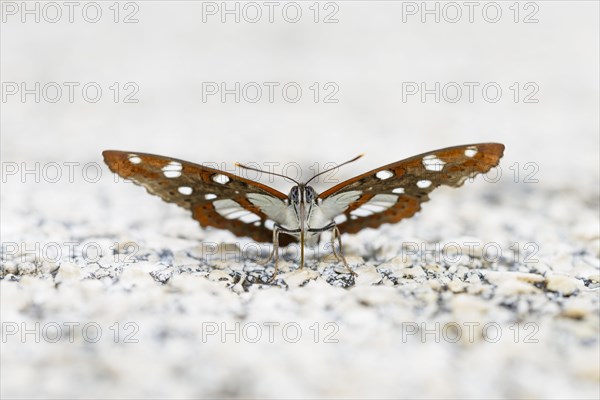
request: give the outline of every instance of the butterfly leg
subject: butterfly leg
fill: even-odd
[[[274,257],[278,252],[278,228],[274,226],[273,233],[273,237],[272,241],[273,245],[273,248],[269,256],[266,260],[258,262],[256,263],[262,266],[266,266]]]
[[[274,280],[277,275],[278,271],[279,241],[279,234],[280,230],[278,227],[274,227],[273,232],[273,249],[274,267],[274,271],[273,276],[270,280]]]
[[[322,228],[314,229],[309,229],[309,232],[315,233],[330,230],[332,231],[331,241],[332,249],[333,253],[337,260],[342,262],[347,270],[353,275],[356,276],[356,274],[349,266],[345,258],[342,253],[342,249],[341,234],[335,222],[333,222]],[[339,248],[340,249],[336,251],[335,241],[337,237]]]
[[[333,254],[338,262],[343,262],[343,260],[340,256],[336,250],[335,239],[335,235],[332,229],[331,240],[331,246]]]
[[[275,224],[273,228],[273,249],[269,257],[266,261],[265,261],[260,264],[264,265],[268,264],[273,258],[274,262],[274,266],[275,270],[273,276],[270,281],[274,280],[278,272],[279,246],[279,235],[281,232],[290,233],[296,233],[300,230],[290,230],[285,228],[278,224]]]
[[[274,226],[273,231],[273,249],[270,255],[266,261],[259,263],[264,266],[268,264],[273,258],[274,262],[274,271],[273,276],[269,279],[269,283],[270,282],[274,281],[277,275],[278,271],[278,260],[279,240],[279,236],[280,230],[278,226]]]
[[[342,249],[341,234],[335,222],[332,231],[332,246],[333,252],[337,259],[342,261],[345,267],[353,276],[357,275],[349,266],[343,254],[342,253]],[[337,237],[339,248],[338,252],[336,252],[335,244],[334,242]]]

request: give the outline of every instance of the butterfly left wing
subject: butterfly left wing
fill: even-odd
[[[103,152],[104,160],[111,170],[120,176],[146,188],[149,193],[161,197],[164,201],[176,204],[191,211],[193,217],[204,227],[209,226],[228,230],[238,236],[249,237],[260,242],[270,242],[272,238],[272,222],[282,223],[286,207],[284,201],[288,197],[280,192],[265,185],[222,171],[177,159],[151,154],[108,150]],[[289,244],[293,238],[286,235],[281,237],[282,245]],[[255,198],[254,203],[249,200]]]
[[[355,233],[366,227],[374,228],[386,223],[395,223],[412,216],[421,209],[421,204],[429,199],[428,194],[441,185],[459,188],[466,180],[497,166],[504,150],[504,145],[496,143],[480,143],[446,148],[422,154],[381,167],[341,183],[322,193],[319,197],[322,201],[320,208],[327,217],[335,220],[342,233]]]

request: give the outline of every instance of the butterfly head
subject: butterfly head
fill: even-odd
[[[298,213],[301,205],[309,207],[316,203],[318,195],[314,189],[310,186],[303,184],[299,184],[292,187],[288,196],[289,203],[294,209]]]
[[[288,198],[289,205],[292,209],[300,225],[301,232],[304,232],[304,228],[306,223],[309,219],[313,210],[313,206],[317,204],[317,194],[312,187],[305,184],[299,184],[291,188]]]

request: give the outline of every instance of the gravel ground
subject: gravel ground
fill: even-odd
[[[274,269],[257,265],[254,244],[219,231],[200,230],[184,211],[143,197],[155,219],[121,211],[135,205],[130,199],[98,193],[87,207],[103,211],[94,216],[72,207],[68,219],[40,215],[39,206],[52,200],[54,189],[24,201],[6,198],[22,225],[10,235],[31,245],[31,236],[52,237],[58,244],[76,240],[72,258],[64,257],[58,262],[14,251],[2,265],[1,297],[5,337],[2,344],[3,396],[12,397],[239,397],[477,397],[482,396],[556,398],[563,397],[596,398],[598,393],[599,274],[598,215],[597,193],[550,192],[500,183],[493,185],[482,180],[460,189],[438,192],[420,215],[399,224],[344,237],[346,256],[358,275],[355,279],[323,249],[323,254],[312,254],[307,269],[297,270],[294,248],[289,249],[275,282],[268,282]],[[577,214],[553,204],[565,200],[578,209]],[[54,249],[46,245],[47,256]]]
[[[11,20],[2,25],[2,82],[98,82],[110,98],[112,82],[136,82],[139,103],[69,101],[2,101],[2,147],[0,306],[2,324],[0,394],[4,398],[600,398],[600,265],[598,43],[598,2],[537,2],[539,24],[513,23],[509,3],[501,3],[505,18],[499,23],[420,23],[418,18],[399,24],[401,2],[340,2],[339,24],[277,23],[201,24],[200,3],[139,2],[139,24],[88,23],[24,24]],[[491,173],[457,189],[439,188],[413,219],[343,237],[346,257],[358,276],[350,276],[324,246],[310,252],[306,269],[297,270],[297,246],[285,250],[278,277],[272,281],[273,267],[259,265],[271,247],[220,230],[203,229],[184,211],[113,177],[101,161],[101,151],[109,148],[162,154],[197,162],[214,162],[231,169],[234,162],[292,162],[314,171],[314,163],[339,162],[365,151],[367,156],[337,173],[339,181],[375,167],[436,148],[493,140],[507,145],[498,176]],[[206,82],[298,82],[310,98],[312,82],[337,82],[339,103],[290,102],[202,102],[199,91]],[[502,102],[402,101],[399,87],[404,82],[496,82],[505,90]],[[513,102],[512,83],[539,85],[538,103]],[[268,184],[289,190],[280,180]],[[103,15],[113,16],[107,2]]]

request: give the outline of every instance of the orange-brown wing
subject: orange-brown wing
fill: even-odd
[[[503,155],[504,145],[496,143],[480,143],[446,148],[422,154],[381,167],[341,183],[324,192],[319,196],[322,200],[322,208],[332,220],[335,216],[341,232],[354,233],[368,227],[374,228],[386,223],[394,223],[412,216],[421,209],[421,204],[429,199],[428,194],[440,185],[459,187],[467,179],[486,172],[498,165],[500,159]]]
[[[193,218],[200,222],[201,226],[226,229],[238,236],[250,237],[258,242],[270,242],[272,238],[272,222],[269,217],[247,199],[249,194],[259,194],[271,198],[275,205],[283,205],[287,196],[280,192],[262,184],[225,172],[177,159],[144,153],[107,150],[103,152],[104,160],[112,172],[116,173],[120,176],[146,188],[149,193],[161,197],[164,201],[176,204],[191,211]],[[281,237],[281,244],[288,244],[292,238],[286,235]]]

